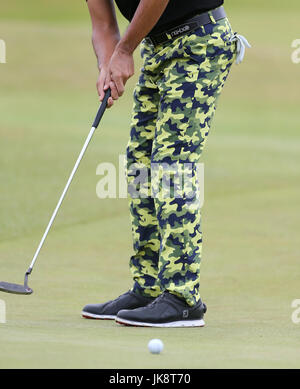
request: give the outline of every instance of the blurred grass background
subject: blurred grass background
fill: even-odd
[[[202,270],[202,295],[209,308],[206,328],[186,330],[154,330],[119,328],[113,322],[93,322],[81,320],[79,313],[84,304],[113,298],[131,286],[128,262],[131,251],[131,239],[127,200],[98,199],[95,190],[97,182],[96,166],[103,161],[117,163],[119,154],[124,154],[128,138],[133,89],[141,63],[136,52],[136,74],[129,82],[125,95],[111,111],[107,112],[82,164],[40,257],[31,281],[35,294],[28,298],[6,295],[0,296],[7,304],[7,323],[0,326],[0,341],[6,357],[0,356],[0,367],[150,367],[235,368],[244,367],[299,368],[299,327],[291,322],[291,301],[299,297],[299,200],[300,194],[299,171],[300,156],[299,119],[299,66],[291,62],[291,42],[299,37],[299,2],[227,0],[226,7],[233,29],[246,36],[252,45],[242,65],[234,66],[220,102],[208,144],[203,156],[205,164],[205,206],[203,211],[204,251]],[[0,280],[21,281],[89,129],[98,106],[95,84],[97,75],[96,63],[91,45],[91,30],[87,7],[84,0],[14,1],[0,4],[0,39],[6,40],[7,63],[0,66]],[[165,353],[157,358],[147,354],[146,345],[151,337],[160,337],[166,344]],[[122,31],[126,28],[126,21],[118,15]]]

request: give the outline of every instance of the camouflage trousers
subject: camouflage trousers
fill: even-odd
[[[185,190],[181,190],[181,196],[175,196],[173,190],[166,196],[153,196],[153,186],[161,190],[166,170],[162,169],[162,180],[152,178],[154,166],[169,166],[181,168],[187,163],[192,167],[189,176],[190,183],[196,194],[197,184],[195,166],[199,161],[208,136],[217,101],[236,55],[236,44],[232,39],[233,33],[227,18],[209,24],[169,42],[154,47],[143,40],[141,48],[143,67],[134,94],[134,104],[130,138],[127,150],[127,175],[132,226],[134,254],[130,260],[130,267],[134,281],[133,291],[142,295],[156,297],[166,290],[185,299],[191,307],[200,300],[199,288],[200,266],[202,246],[201,209],[197,202],[191,202]],[[137,166],[142,166],[148,170],[143,182],[137,180]],[[138,184],[140,195],[135,195]]]

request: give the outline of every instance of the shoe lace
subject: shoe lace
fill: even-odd
[[[167,294],[167,292],[165,291],[152,302],[147,306],[149,306],[153,307],[154,306],[158,303],[162,301],[164,298],[165,300],[165,298]]]

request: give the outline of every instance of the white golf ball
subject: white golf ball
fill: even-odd
[[[149,351],[153,354],[158,354],[162,351],[164,347],[163,342],[159,339],[153,339],[149,341],[148,346]]]

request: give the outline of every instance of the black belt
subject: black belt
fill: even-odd
[[[154,35],[150,35],[145,38],[145,41],[155,46],[166,42],[175,39],[180,36],[193,31],[200,27],[210,23],[212,23],[212,18],[217,21],[226,17],[226,13],[223,6],[218,8],[211,11],[200,14],[187,20],[183,23],[172,28],[162,33]]]

